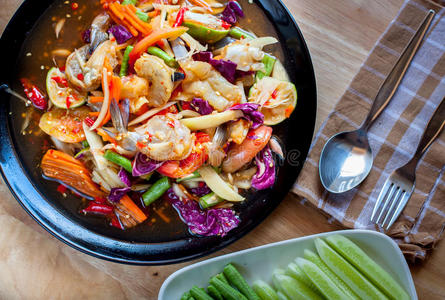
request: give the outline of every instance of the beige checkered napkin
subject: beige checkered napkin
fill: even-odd
[[[374,48],[347,90],[315,136],[308,158],[300,175],[294,186],[293,191],[349,228],[359,228],[376,229],[375,225],[370,223],[370,215],[381,188],[391,172],[408,161],[412,156],[429,119],[445,94],[445,1],[410,0],[405,2],[398,15],[391,23]],[[374,159],[374,165],[367,179],[358,187],[346,193],[337,195],[328,193],[322,186],[318,172],[318,163],[321,151],[328,138],[340,131],[357,129],[366,116],[381,84],[392,68],[401,52],[407,44],[429,9],[434,9],[437,13],[425,37],[424,42],[413,60],[399,88],[388,106],[370,129],[369,137]],[[416,177],[416,188],[402,215],[393,226],[388,234],[396,240],[407,257],[424,259],[427,252],[440,238],[445,226],[445,133],[443,133],[430,148],[418,167]]]

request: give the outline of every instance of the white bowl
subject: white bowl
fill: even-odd
[[[225,265],[233,262],[250,285],[258,278],[270,283],[273,270],[279,267],[284,268],[297,257],[302,256],[305,248],[315,251],[314,238],[325,237],[335,234],[341,234],[349,238],[359,246],[373,259],[395,278],[413,299],[418,299],[410,271],[402,253],[396,243],[386,235],[374,231],[364,230],[343,230],[324,233],[278,242],[236,252],[206,260],[183,268],[170,275],[163,283],[158,296],[158,300],[167,300],[178,299],[194,285],[206,288],[211,277],[222,271]]]

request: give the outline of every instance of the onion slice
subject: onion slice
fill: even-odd
[[[209,188],[216,194],[220,197],[226,200],[236,202],[242,202],[245,198],[240,195],[231,188],[228,183],[225,182],[216,172],[212,167],[208,166],[204,166],[197,170]]]
[[[218,113],[206,115],[198,117],[183,119],[180,121],[192,131],[216,127],[220,125],[229,121],[237,119],[243,116],[243,113],[239,110],[226,110],[226,111]]]
[[[175,101],[171,101],[173,102],[169,102],[162,106],[157,108],[152,109],[146,112],[140,116],[131,121],[131,122],[127,125],[132,126],[143,121],[147,119],[166,108],[176,103]]]
[[[91,130],[93,130],[99,127],[102,122],[105,118],[109,107],[110,101],[110,93],[108,83],[108,72],[106,68],[103,68],[102,73],[102,85],[104,92],[104,98],[102,106],[98,117],[93,125],[92,124]]]

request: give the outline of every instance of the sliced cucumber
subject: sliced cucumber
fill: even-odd
[[[393,277],[382,268],[368,256],[365,252],[349,239],[340,235],[333,235],[326,238],[327,243],[337,252],[360,271],[373,283],[385,293],[390,299],[410,299],[409,295],[406,292],[393,278]]]
[[[80,92],[74,88],[69,85],[65,74],[55,67],[52,67],[48,72],[46,80],[46,87],[49,98],[53,104],[57,107],[66,109],[69,108],[74,108],[78,107],[82,105],[86,102],[87,96],[87,92]]]

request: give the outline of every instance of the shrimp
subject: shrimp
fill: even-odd
[[[157,161],[176,160],[182,160],[189,156],[193,148],[194,142],[194,135],[192,135],[190,130],[179,121],[171,113],[166,115],[157,115],[153,117],[143,126],[136,129],[138,134],[141,136],[138,140],[137,145],[140,151],[152,159]]]
[[[147,96],[149,92],[149,88],[148,81],[144,78],[139,77],[135,75],[129,75],[131,76],[126,76],[121,79],[122,83],[121,94],[121,98],[127,98],[132,99],[139,98],[145,96]]]
[[[89,46],[86,45],[76,50],[67,57],[65,73],[69,82],[82,91],[91,91],[95,90],[100,86],[102,75],[102,69],[104,65],[105,57],[107,57],[110,65],[113,69],[117,65],[116,52],[116,42],[108,40],[98,46],[89,58]]]
[[[241,102],[243,98],[243,90],[238,86],[232,84],[228,81],[208,63],[199,61],[180,62],[182,68],[186,74],[185,79],[182,84],[183,91],[177,96],[187,100],[192,100],[193,97],[198,97],[207,100],[217,111],[223,111],[233,104]]]
[[[221,53],[221,58],[225,60],[229,60],[237,64],[237,69],[243,71],[254,71],[263,70],[264,64],[261,62],[264,56],[264,52],[258,48],[250,45],[248,42],[242,41],[236,41],[224,47]]]
[[[134,68],[138,76],[144,78],[148,81],[149,85],[148,91],[149,97],[147,97],[150,106],[157,107],[164,105],[170,98],[173,91],[174,85],[172,78],[174,70],[166,65],[164,61],[160,58],[149,54],[143,54],[135,63]]]
[[[222,165],[222,170],[227,173],[231,173],[236,171],[240,169],[254,158],[256,154],[264,148],[270,140],[272,132],[272,128],[267,126],[263,125],[259,127],[250,131],[246,139],[240,144],[236,144],[231,148],[227,154],[227,156]]]

